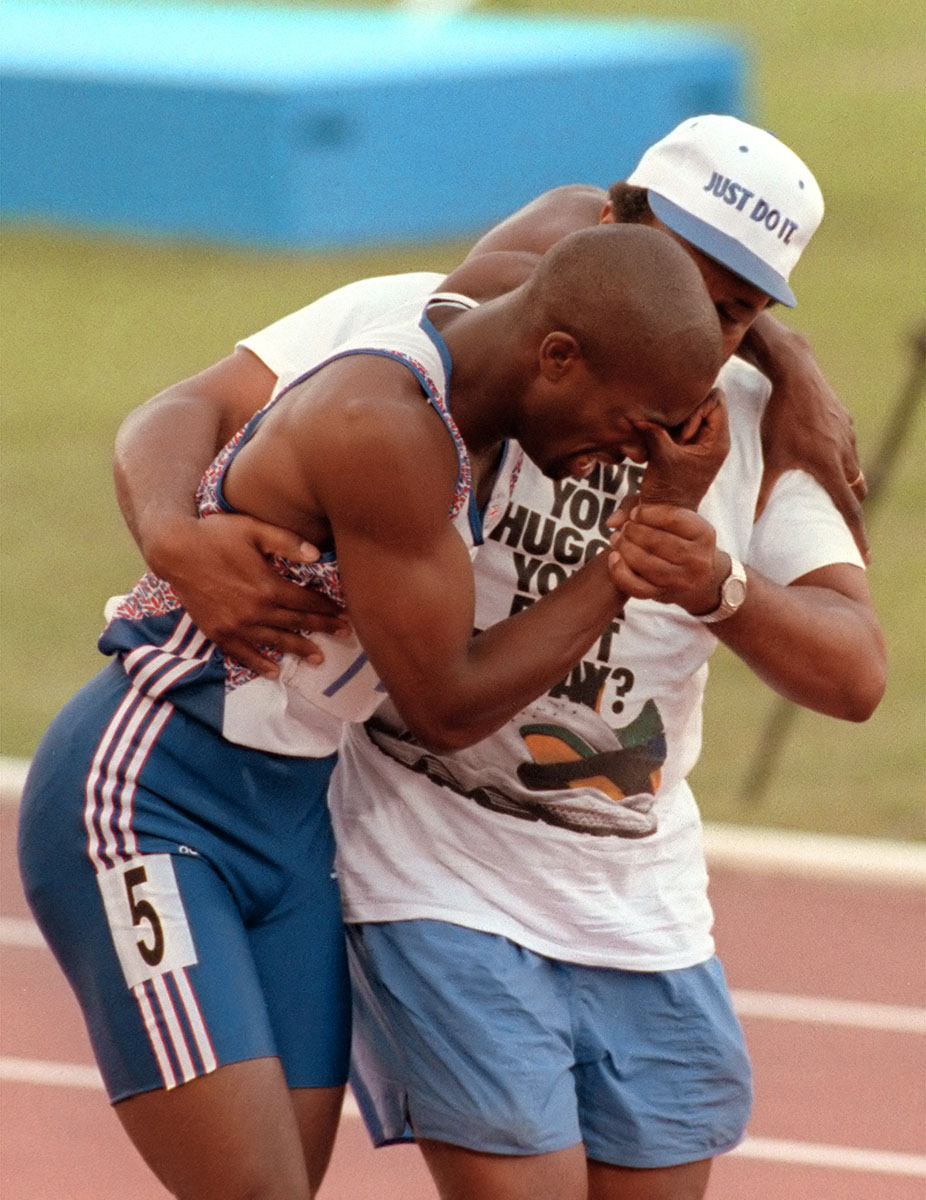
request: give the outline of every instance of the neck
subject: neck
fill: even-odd
[[[524,373],[519,362],[518,347],[505,297],[457,314],[440,330],[453,360],[449,401],[450,410],[471,455],[490,457],[496,453],[501,442],[514,435],[518,400],[523,388]]]

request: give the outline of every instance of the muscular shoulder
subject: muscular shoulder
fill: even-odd
[[[388,359],[372,356],[358,356],[339,361],[327,369],[328,377],[315,397],[309,380],[300,401],[305,412],[299,435],[305,462],[313,477],[313,489],[333,528],[345,522],[373,536],[394,536],[397,517],[411,530],[445,522],[457,480],[459,466],[456,451],[446,427],[407,368]]]

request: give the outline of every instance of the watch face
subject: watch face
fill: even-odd
[[[723,604],[734,609],[740,607],[744,601],[746,596],[746,584],[742,579],[732,576],[727,579],[722,589],[723,597]]]
[[[701,615],[699,619],[708,624],[724,620],[736,613],[745,600],[747,591],[747,583],[745,569],[737,560],[731,558],[731,571],[721,586],[721,602],[717,609],[710,613]]]

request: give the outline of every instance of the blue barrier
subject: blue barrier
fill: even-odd
[[[542,190],[568,181],[608,183],[628,172],[646,146],[689,115],[710,110],[744,115],[745,54],[726,37],[695,26],[638,21],[609,22],[464,14],[439,20],[413,11],[199,7],[4,1],[0,53],[0,210],[9,217],[50,220],[72,226],[285,247],[334,246],[474,235]]]

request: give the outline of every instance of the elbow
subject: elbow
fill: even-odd
[[[403,712],[404,719],[409,730],[422,747],[435,754],[444,754],[466,749],[495,731],[503,722],[499,721],[492,723],[486,720],[485,715],[465,710],[458,705],[440,706],[435,705],[425,711]]]
[[[844,715],[844,719],[857,723],[863,723],[870,719],[878,707],[883,697],[886,686],[886,673],[882,672],[877,679],[873,678],[865,682],[865,686],[857,688],[851,700],[848,710]]]
[[[865,664],[864,669],[856,670],[850,684],[842,692],[840,708],[834,715],[853,723],[863,723],[870,719],[878,707],[885,693],[887,682],[886,661],[882,653]]]
[[[444,754],[468,748],[486,736],[492,730],[483,730],[475,731],[465,723],[433,720],[409,722],[409,729],[424,749],[436,754]]]
[[[450,753],[468,748],[500,728],[511,713],[496,706],[489,712],[489,701],[484,691],[470,689],[460,677],[448,668],[440,684],[419,675],[410,680],[384,680],[392,703],[409,733],[424,750],[437,754]]]

